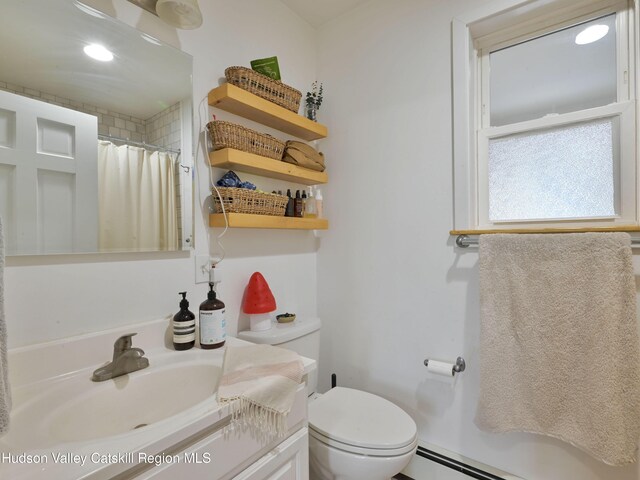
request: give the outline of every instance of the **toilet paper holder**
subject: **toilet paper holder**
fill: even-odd
[[[452,375],[454,375],[457,373],[463,372],[466,368],[466,363],[463,357],[457,357],[455,364],[452,365]],[[424,360],[424,366],[428,366],[429,362],[429,358]]]

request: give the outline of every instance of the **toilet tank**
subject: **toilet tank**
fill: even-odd
[[[281,323],[273,322],[272,326],[269,330],[259,331],[243,331],[238,333],[237,337],[243,340],[258,344],[268,344],[292,350],[300,355],[314,360],[319,362],[321,320],[318,318],[297,318],[294,322],[288,323]],[[317,365],[315,369],[309,373],[309,378],[307,379],[308,391],[310,395],[316,391],[317,385]]]

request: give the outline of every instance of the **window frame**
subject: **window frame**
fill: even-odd
[[[489,5],[485,8],[454,19],[452,23],[453,36],[454,172],[454,230],[475,229],[505,229],[607,226],[638,224],[639,209],[637,171],[637,130],[638,106],[635,99],[637,74],[635,56],[638,40],[634,35],[638,15],[637,0],[584,0],[572,4],[559,0],[544,2],[521,0],[503,0]],[[523,132],[540,130],[609,117],[618,117],[620,132],[620,174],[616,184],[618,216],[601,218],[523,220],[491,222],[489,218],[488,189],[488,143],[490,139]],[[490,127],[490,107],[489,56],[491,52],[514,45],[575,25],[616,13],[617,47],[617,102],[609,105],[539,118],[496,127]],[[530,10],[538,4],[543,6],[540,11],[532,15]]]

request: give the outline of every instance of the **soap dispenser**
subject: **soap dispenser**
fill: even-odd
[[[300,190],[296,190],[296,192],[294,200],[294,217],[302,217],[303,215],[303,203],[302,199],[300,195]]]
[[[307,205],[307,196],[305,191],[303,191],[302,193],[301,202],[302,200],[302,205],[300,217],[304,217],[305,215],[305,209]]]
[[[316,200],[313,195],[311,188],[309,188],[309,193],[305,202],[304,209],[304,218],[317,218],[317,209]]]
[[[192,312],[188,310],[189,303],[186,297],[187,292],[180,292],[179,294],[183,297],[180,303],[180,310],[173,318],[173,343],[175,350],[179,350],[179,351],[191,349],[195,343],[195,316]]]
[[[295,217],[294,200],[291,195],[291,190],[287,188],[287,199],[288,199],[285,211],[285,216],[288,217]]]
[[[316,201],[316,207],[317,217],[319,218],[323,218],[323,196],[320,188],[316,188],[316,193],[315,197]]]
[[[216,298],[216,293],[214,289],[214,283],[209,283],[210,290],[208,294],[207,300],[200,305],[199,314],[199,320],[200,346],[204,349],[214,349],[222,347],[226,340],[225,304]]]

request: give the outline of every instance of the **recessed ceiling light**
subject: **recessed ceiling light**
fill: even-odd
[[[592,43],[606,36],[609,30],[609,26],[605,25],[593,25],[586,28],[577,35],[575,39],[575,43],[579,45],[583,45],[587,44]]]
[[[112,61],[114,57],[111,51],[101,45],[97,44],[91,44],[84,47],[84,52],[90,57],[96,60],[104,62]]]

